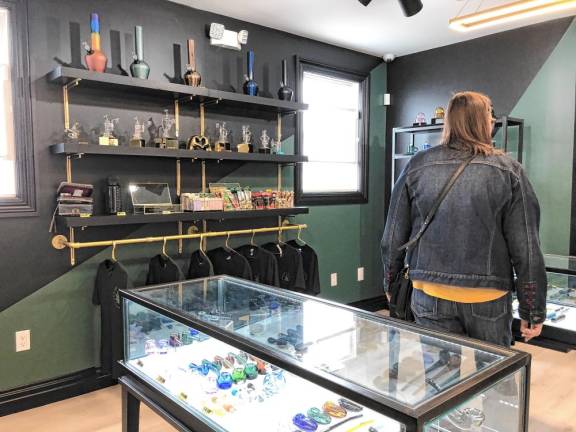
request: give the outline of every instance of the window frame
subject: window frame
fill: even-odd
[[[27,0],[0,0],[0,7],[7,9],[9,13],[9,21],[11,38],[10,43],[12,94],[14,128],[16,197],[0,197],[0,217],[33,216],[37,215],[36,190],[31,102],[31,89],[29,56],[28,33]]]
[[[360,167],[359,191],[351,192],[303,192],[303,164],[297,164],[295,170],[295,201],[297,205],[332,205],[363,204],[368,203],[368,197],[369,121],[370,115],[369,106],[370,78],[369,74],[362,73],[328,65],[312,60],[302,58],[295,56],[297,74],[296,87],[297,101],[303,102],[302,86],[304,71],[318,72],[328,76],[356,81],[360,84],[361,101],[360,108],[360,130],[358,146],[359,167]],[[303,154],[303,112],[298,112],[296,118],[295,154]]]

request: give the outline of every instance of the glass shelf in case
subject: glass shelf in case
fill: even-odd
[[[124,365],[127,371],[143,380],[151,388],[187,408],[193,417],[215,430],[230,431],[261,431],[352,430],[378,432],[470,430],[512,432],[525,430],[526,408],[525,394],[530,356],[462,338],[427,331],[415,326],[314,298],[224,276],[124,291],[125,353]]]

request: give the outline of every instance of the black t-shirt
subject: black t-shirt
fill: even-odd
[[[281,244],[282,254],[279,252],[277,243],[267,243],[261,247],[274,254],[276,258],[279,270],[279,287],[295,291],[302,292],[306,291],[306,285],[304,275],[302,255],[293,247],[287,244]]]
[[[274,255],[266,250],[256,246],[250,245],[245,245],[236,249],[236,251],[246,258],[250,265],[252,272],[252,280],[256,282],[273,286],[279,286],[278,264]]]
[[[190,262],[188,272],[188,279],[193,279],[209,277],[215,275],[213,265],[207,255],[203,253],[199,250],[194,251],[190,258]]]
[[[183,275],[178,265],[170,258],[160,254],[153,257],[150,261],[146,285],[151,285],[175,282],[183,280]]]
[[[214,274],[219,275],[228,275],[250,280],[252,280],[252,274],[249,262],[241,255],[233,251],[229,251],[221,247],[207,252],[214,269]]]
[[[229,251],[221,247],[208,252],[208,256],[213,265],[215,275],[226,275],[233,276],[248,280],[252,280],[252,274],[249,262],[241,255],[234,251]],[[225,305],[222,311],[232,311],[241,309],[247,306],[247,300],[245,292],[242,288],[233,284],[227,287],[224,293],[224,299]]]
[[[117,361],[123,359],[123,327],[122,322],[120,298],[117,290],[131,288],[127,273],[120,263],[109,260],[105,260],[99,265],[96,277],[95,286],[92,300],[93,304],[101,306],[101,367],[104,374],[112,373],[115,378],[118,376],[118,368]]]
[[[313,248],[306,244],[303,246],[299,245],[297,241],[292,240],[287,242],[288,245],[292,246],[302,255],[304,275],[306,286],[306,294],[315,295],[320,293],[319,268],[317,255]]]

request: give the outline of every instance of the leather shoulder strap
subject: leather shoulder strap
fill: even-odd
[[[445,198],[463,172],[467,166],[471,163],[475,156],[471,156],[463,161],[445,185],[439,195],[434,202],[432,207],[425,219],[421,227],[414,237],[397,249],[400,250],[407,250],[413,247],[420,239],[432,221],[438,209]]]

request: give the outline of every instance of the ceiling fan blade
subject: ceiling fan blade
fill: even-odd
[[[368,6],[372,0],[359,0],[360,3],[365,6]]]

